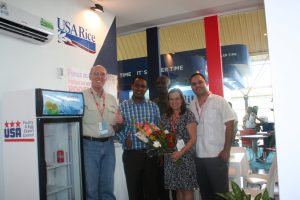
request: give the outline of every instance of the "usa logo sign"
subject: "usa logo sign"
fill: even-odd
[[[34,128],[33,121],[22,121],[16,120],[18,121],[9,121],[11,122],[6,121],[4,124],[4,142],[34,142]]]
[[[77,26],[69,22],[69,21],[58,18],[57,17],[58,33],[58,41],[59,43],[63,43],[70,46],[77,47],[78,47],[90,53],[94,54],[96,51],[95,35],[89,33],[87,29],[83,27],[79,26]]]

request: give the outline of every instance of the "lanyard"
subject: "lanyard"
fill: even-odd
[[[171,116],[169,120],[170,125],[171,127],[171,131],[172,129],[173,133],[176,133],[176,129],[175,129],[180,117],[180,116],[175,117]]]
[[[196,109],[199,119],[200,120],[203,115],[204,106],[206,102],[208,97],[210,96],[211,92],[209,92],[208,95],[203,103],[201,107],[200,106],[197,99],[197,101],[195,101],[195,105]],[[199,111],[198,104],[200,108],[200,109]]]
[[[98,101],[97,101],[93,91],[92,90],[91,88],[90,91],[92,95],[98,111],[100,117],[103,121],[103,116],[106,105],[105,102],[105,96],[103,91],[102,97],[98,97],[101,98],[102,98],[102,108],[100,108]]]

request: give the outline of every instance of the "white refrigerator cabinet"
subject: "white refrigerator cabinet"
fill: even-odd
[[[80,200],[84,199],[84,190],[83,185],[84,177],[83,168],[82,137],[82,119],[84,107],[84,102],[82,93],[37,89],[11,92],[4,95],[2,106],[1,122],[4,126],[3,134],[4,170],[4,192],[5,200],[18,200],[22,199],[39,200]]]

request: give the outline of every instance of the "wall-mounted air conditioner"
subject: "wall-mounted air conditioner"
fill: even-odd
[[[35,16],[34,15],[10,5],[6,2],[0,1],[0,34],[3,34],[11,36],[36,44],[44,44],[49,42],[53,38],[54,34],[54,27],[52,23],[48,21],[41,17]]]

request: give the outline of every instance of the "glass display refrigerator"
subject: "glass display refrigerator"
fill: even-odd
[[[4,189],[5,200],[18,200],[23,199],[38,200],[80,200],[84,199],[84,189],[83,184],[84,180],[83,165],[82,138],[82,118],[84,110],[84,101],[82,93],[59,91],[40,89],[33,89],[25,91],[17,91],[8,93],[3,96],[1,120],[4,128],[3,129]]]

